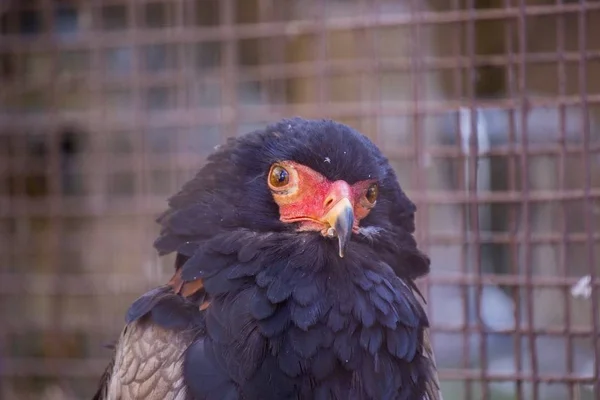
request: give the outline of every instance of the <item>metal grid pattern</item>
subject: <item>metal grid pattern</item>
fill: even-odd
[[[0,4],[0,287],[2,327],[0,331],[0,397],[5,398],[82,398],[91,394],[111,352],[100,347],[117,337],[127,305],[144,290],[169,278],[172,259],[158,260],[151,247],[156,231],[153,218],[166,207],[165,201],[202,163],[205,156],[226,137],[244,133],[285,116],[338,119],[359,129],[376,141],[395,165],[401,184],[417,204],[417,240],[432,259],[432,274],[424,282],[445,399],[591,399],[600,397],[599,301],[597,291],[600,260],[600,129],[596,123],[600,108],[600,2],[589,0],[401,0],[97,0],[19,0]]]

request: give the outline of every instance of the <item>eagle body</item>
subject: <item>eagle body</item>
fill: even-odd
[[[433,356],[427,335],[428,321],[413,280],[428,273],[429,259],[418,250],[413,237],[415,208],[401,190],[386,159],[368,139],[347,126],[331,121],[315,121],[293,118],[230,141],[209,158],[205,167],[169,201],[169,210],[158,219],[163,228],[155,246],[160,254],[176,252],[175,273],[169,282],[142,295],[127,311],[126,325],[116,345],[114,358],[103,376],[95,400],[167,399],[171,400],[262,399],[362,399],[441,400]],[[322,220],[296,217],[290,224],[285,217],[324,203],[323,210],[332,210],[330,198],[314,200],[322,183],[323,193],[339,192],[355,217],[334,210],[336,217],[350,220],[348,240],[338,231],[339,244],[329,236],[331,229],[342,231],[344,224],[331,225],[321,233],[311,228]],[[293,184],[317,176],[310,186],[278,189],[279,182]],[[377,202],[363,203],[372,198],[374,181],[377,185]],[[301,191],[309,191],[310,196],[298,197]],[[277,178],[266,183],[270,173]]]

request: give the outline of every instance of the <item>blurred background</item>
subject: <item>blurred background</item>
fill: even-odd
[[[420,282],[427,297],[443,391],[446,399],[599,399],[600,303],[597,294],[600,254],[600,0],[0,0],[0,399],[89,399],[112,352],[105,347],[118,337],[127,307],[139,294],[171,277],[172,257],[158,258],[151,245],[158,231],[153,219],[166,208],[166,199],[203,164],[205,156],[224,140],[288,116],[335,119],[355,127],[373,139],[393,162],[403,187],[418,205],[416,238],[432,259],[432,276]]]

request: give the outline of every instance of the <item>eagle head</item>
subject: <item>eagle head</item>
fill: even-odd
[[[170,200],[170,209],[159,219],[164,231],[154,244],[161,254],[176,251],[184,256],[192,256],[194,244],[223,233],[244,229],[258,233],[282,234],[287,239],[292,232],[297,234],[297,240],[317,237],[321,240],[302,240],[314,246],[322,246],[341,257],[358,252],[365,246],[378,250],[379,256],[395,270],[413,278],[427,274],[430,260],[417,249],[413,236],[415,206],[403,192],[387,159],[369,139],[350,127],[331,120],[311,120],[293,118],[282,120],[265,128],[230,140],[209,157],[206,164],[182,190]]]

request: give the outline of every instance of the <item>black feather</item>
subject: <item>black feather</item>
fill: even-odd
[[[361,331],[360,338],[360,343],[363,348],[367,350],[371,355],[375,355],[380,348],[383,341],[383,331],[377,328],[373,328],[363,327]]]
[[[324,297],[315,300],[311,303],[304,306],[297,303],[292,303],[291,308],[291,318],[296,326],[305,331],[319,321],[328,310],[330,306]]]
[[[330,311],[328,315],[328,325],[334,332],[338,332],[348,325],[347,320],[348,322],[348,317],[344,315],[334,306]]]
[[[257,324],[263,334],[267,337],[273,337],[278,335],[284,332],[289,326],[291,322],[290,319],[290,315],[289,306],[284,305],[279,307],[278,307],[274,314],[269,318],[258,321],[257,320]]]
[[[134,301],[128,310],[125,318],[127,325],[146,315],[162,299],[170,293],[171,288],[167,286],[161,286],[147,292]]]
[[[201,339],[194,342],[186,351],[183,367],[184,377],[189,388],[195,397],[213,400],[226,398],[231,399],[238,399],[239,395],[234,384],[228,376],[227,372],[221,369],[216,361],[212,344],[210,339]]]
[[[372,326],[375,322],[375,309],[373,305],[369,300],[367,296],[361,290],[355,290],[355,297],[353,307],[353,313],[354,317],[361,321],[362,325],[368,328]]]
[[[159,301],[151,310],[151,317],[154,323],[168,329],[179,330],[198,329],[203,328],[203,321],[196,305],[180,296],[173,294]]]
[[[307,331],[302,330],[296,327],[292,327],[287,336],[295,353],[305,359],[309,359],[315,355],[318,349],[328,347],[333,340],[333,336],[331,332],[316,327]]]
[[[227,275],[228,279],[232,279],[248,277],[256,275],[261,269],[261,265],[257,263],[253,264],[239,264],[234,267],[229,269],[229,271]]]
[[[332,349],[328,348],[320,350],[316,355],[314,359],[311,367],[311,371],[314,376],[316,380],[321,381],[332,375],[335,369],[339,364],[338,360]]]
[[[324,281],[320,280],[306,279],[299,279],[295,284],[292,294],[293,298],[298,304],[302,306],[306,306],[310,304],[323,294],[325,289],[320,283]]]
[[[250,310],[254,318],[258,320],[262,320],[272,316],[277,309],[277,305],[271,302],[262,291],[257,289],[254,296],[251,301]]]
[[[206,291],[212,295],[217,295],[227,293],[239,288],[246,282],[242,279],[229,279],[230,270],[224,269],[204,279],[204,287]]]
[[[271,302],[275,303],[279,303],[287,299],[291,294],[293,289],[292,282],[285,281],[281,279],[276,278],[271,281],[268,287],[267,292],[267,296]]]

